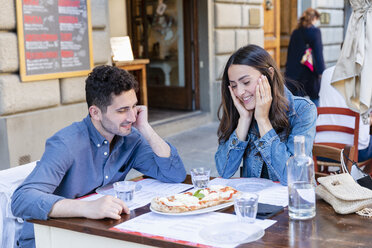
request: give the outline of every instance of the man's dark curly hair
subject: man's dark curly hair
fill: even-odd
[[[88,108],[93,105],[97,106],[104,114],[106,111],[108,106],[111,104],[113,95],[120,95],[124,91],[128,91],[134,89],[137,93],[138,89],[138,84],[132,75],[125,70],[119,68],[114,66],[102,65],[94,68],[92,72],[87,76],[85,89],[86,93],[86,99],[88,106]]]

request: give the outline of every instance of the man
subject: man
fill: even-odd
[[[319,95],[320,99],[319,103],[320,107],[334,107],[349,108],[346,103],[345,99],[343,97],[331,84],[331,80],[335,67],[333,66],[324,70],[322,78]],[[360,117],[359,126],[358,149],[358,158],[359,162],[367,160],[372,157],[372,147],[371,143],[372,141],[370,133],[370,124],[365,124]],[[337,115],[320,115],[317,120],[317,125],[339,125],[346,126],[354,128],[354,117],[349,117]],[[344,133],[337,132],[335,135],[329,132],[320,132],[316,133],[315,142],[330,142],[330,136],[333,142],[345,144],[353,144],[353,135],[349,135]]]
[[[75,123],[61,130],[47,140],[44,154],[33,171],[13,194],[12,201],[12,210],[14,215],[26,219],[40,219],[44,220],[50,217],[83,217],[95,219],[108,218],[119,219],[122,213],[128,214],[129,210],[123,201],[111,196],[106,196],[93,201],[81,201],[74,199],[93,192],[98,187],[124,179],[131,167],[144,174],[165,182],[180,182],[184,181],[186,174],[183,164],[175,148],[160,138],[147,122],[147,107],[137,105],[136,91],[139,86],[131,74],[114,66],[97,66],[89,75],[86,81],[86,100],[88,105],[89,115],[80,122]],[[35,247],[33,229],[33,224],[25,222],[19,239],[20,247]]]

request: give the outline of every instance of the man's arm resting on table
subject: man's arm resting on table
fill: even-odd
[[[123,201],[112,196],[105,196],[93,201],[85,201],[73,199],[63,199],[55,203],[52,208],[48,216],[51,217],[84,217],[92,219],[101,219],[105,218],[120,219],[121,217],[120,215],[123,213],[129,214],[130,212],[128,208]]]
[[[169,146],[153,129],[149,124],[145,125],[143,125],[139,130],[139,131],[147,141],[156,155],[160,157],[169,157],[171,153],[171,150]]]

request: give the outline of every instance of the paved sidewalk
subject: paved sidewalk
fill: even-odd
[[[198,167],[207,167],[211,168],[211,176],[219,176],[216,169],[214,157],[218,147],[217,129],[218,129],[219,122],[212,122],[207,124],[206,124],[190,130],[165,138],[169,142],[176,147],[184,163],[187,173],[190,174],[190,169]]]

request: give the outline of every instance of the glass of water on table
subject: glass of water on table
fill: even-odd
[[[234,199],[234,209],[239,221],[241,222],[250,223],[254,223],[256,218],[258,207],[258,201],[259,195],[255,193],[251,192],[244,192]]]
[[[117,197],[125,202],[131,202],[133,199],[136,183],[137,182],[131,181],[118,181],[120,182],[115,182],[113,185],[115,192],[116,199]]]
[[[207,188],[209,184],[210,176],[210,171],[212,171],[208,168],[202,167],[198,167],[200,168],[192,168],[190,172],[193,185],[195,189],[200,189]]]

